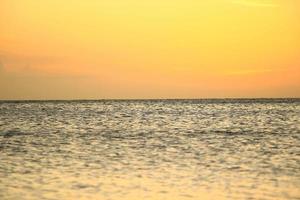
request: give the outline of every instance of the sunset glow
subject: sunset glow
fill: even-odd
[[[300,97],[300,4],[298,0],[204,0],[200,1],[184,0],[75,0],[71,1],[65,0],[0,0],[0,99],[91,99],[114,98],[181,98],[246,97]]]

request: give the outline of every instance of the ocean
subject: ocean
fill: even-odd
[[[238,200],[243,199],[263,199],[267,200],[290,199],[300,199],[300,99],[204,99],[200,100],[121,100],[69,101],[0,101],[0,200],[9,200],[91,199],[100,200],[166,200],[189,199],[193,200],[222,199]]]

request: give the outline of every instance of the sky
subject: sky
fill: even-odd
[[[113,99],[174,98],[238,98],[279,97],[300,97],[300,1],[295,0],[150,0],[23,0],[0,0],[0,99]]]

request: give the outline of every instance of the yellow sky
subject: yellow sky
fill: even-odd
[[[165,0],[38,0],[0,0],[0,99],[62,99],[129,98],[191,98],[232,97],[300,97],[300,2],[295,0]]]

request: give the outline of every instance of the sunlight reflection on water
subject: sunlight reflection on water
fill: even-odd
[[[161,100],[147,101],[56,101],[34,102],[0,102],[0,199],[152,199],[300,199],[300,100]]]

